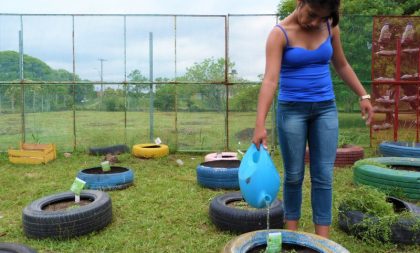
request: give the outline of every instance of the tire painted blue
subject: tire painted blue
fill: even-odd
[[[111,166],[111,171],[100,174],[91,172],[101,170],[103,169],[99,166],[98,167],[94,167],[86,169],[80,170],[77,175],[77,177],[85,181],[86,183],[85,189],[102,190],[113,190],[126,188],[133,184],[134,176],[132,169],[123,167],[115,166]]]
[[[387,142],[383,142],[379,145],[379,149],[380,153],[384,156],[397,157],[412,157],[416,158],[420,157],[420,143],[402,142],[395,142],[385,141]]]
[[[211,161],[202,163],[198,166],[196,170],[197,174],[197,182],[202,186],[207,188],[216,189],[227,189],[238,190],[239,186],[238,173],[240,162],[239,160],[220,160],[216,161]]]
[[[325,238],[309,233],[278,229],[273,229],[268,232],[282,232],[282,242],[285,244],[289,244],[303,246],[312,249],[321,253],[349,253],[349,251],[339,244],[335,242]],[[267,230],[259,230],[240,235],[240,236],[235,238],[226,245],[222,251],[222,253],[245,253],[254,248],[267,244]]]

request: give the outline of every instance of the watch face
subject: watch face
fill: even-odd
[[[359,98],[360,101],[365,99],[369,99],[372,97],[368,94],[366,95],[364,95]]]

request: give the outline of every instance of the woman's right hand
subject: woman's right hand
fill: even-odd
[[[260,145],[261,143],[266,150],[267,148],[267,132],[265,128],[266,127],[255,127],[254,131],[254,135],[253,136],[252,141],[256,146],[259,151]]]

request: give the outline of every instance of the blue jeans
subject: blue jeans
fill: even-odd
[[[310,154],[311,198],[313,222],[318,225],[330,225],[332,221],[332,178],[338,140],[338,118],[336,105],[334,100],[319,102],[290,102],[278,101],[277,122],[280,146],[283,159],[284,172],[284,202],[285,216],[286,220],[299,220],[301,216],[302,190],[302,184],[304,177],[304,171],[305,165],[304,160],[306,147],[306,143],[308,143]]]

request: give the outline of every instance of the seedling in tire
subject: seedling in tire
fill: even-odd
[[[74,192],[75,194],[75,202],[78,203],[80,202],[80,194],[84,187],[86,183],[86,182],[76,177],[75,180],[72,185],[70,189],[70,191]]]
[[[103,161],[105,162],[101,162],[102,171],[105,172],[110,171],[111,169],[109,161]]]

